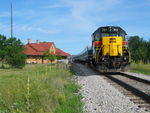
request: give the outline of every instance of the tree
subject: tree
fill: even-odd
[[[57,58],[53,55],[48,51],[47,51],[45,52],[44,53],[44,58],[50,60],[51,62],[55,60]]]
[[[56,56],[57,60],[61,60],[62,58],[61,54],[60,53]]]
[[[149,64],[150,62],[150,38],[149,41],[147,43],[147,54],[148,52],[147,57]]]
[[[8,40],[5,36],[1,35],[0,36],[0,59],[2,63],[2,67],[4,67],[3,64],[4,62],[12,66],[12,67],[21,68],[25,65],[26,57],[26,56],[24,53],[23,55],[24,47],[20,40],[15,38],[8,38]]]
[[[141,38],[138,36],[133,36],[129,38],[128,42],[131,53],[131,56],[132,60],[136,62],[137,64],[140,60],[141,61],[145,63],[148,63],[149,59],[149,54],[148,50],[149,52],[148,47],[149,46],[147,41],[143,40],[143,38]]]
[[[2,68],[4,68],[4,65],[3,65],[6,54],[7,56],[7,51],[5,49],[6,45],[7,47],[6,40],[6,36],[2,35],[0,35],[0,60],[2,63]]]
[[[26,56],[22,54],[16,54],[15,56],[15,54],[11,56],[7,56],[6,58],[6,62],[13,67],[19,68],[23,68],[25,65],[26,60]]]
[[[14,67],[21,68],[25,65],[26,60],[26,56],[24,53],[23,55],[24,47],[20,40],[18,38],[18,40],[15,38],[9,38],[7,41],[6,52],[7,50],[6,62],[10,65]]]

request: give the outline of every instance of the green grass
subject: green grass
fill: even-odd
[[[137,63],[139,64],[132,63],[131,66],[131,72],[140,73],[150,75],[150,64]]]
[[[80,87],[77,85],[75,83],[72,79],[72,74],[69,69],[65,66],[61,65],[55,65],[51,66],[43,65],[28,65],[23,69],[0,69],[0,113],[82,113],[82,104],[81,100],[82,96],[78,93],[78,91]]]
[[[79,86],[78,86],[73,82],[69,82],[69,83],[65,85],[65,91],[64,89],[65,95],[67,98],[68,99],[60,98],[60,105],[57,109],[56,107],[55,113],[83,113],[82,108],[83,105],[81,101],[82,96],[80,94],[76,94],[78,93]]]

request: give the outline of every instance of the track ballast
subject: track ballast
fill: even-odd
[[[104,75],[104,79],[108,81],[109,83],[115,87],[126,96],[128,96],[132,102],[133,101],[136,105],[137,103],[140,108],[144,108],[146,112],[147,111],[150,111],[150,81],[145,79],[140,78],[130,75],[123,73],[104,73],[106,74],[102,74]]]

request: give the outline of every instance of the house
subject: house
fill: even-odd
[[[41,42],[38,40],[37,39],[36,43],[31,43],[31,41],[32,40],[28,39],[28,42],[25,46],[25,50],[24,52],[27,56],[27,61],[25,62],[30,63],[34,63],[41,64],[50,63],[50,61],[49,60],[44,58],[44,52],[48,51],[53,55],[61,55],[62,58],[65,59],[69,56],[70,56],[70,54],[65,52],[58,48],[56,48],[55,44],[52,42]],[[56,62],[57,62],[57,60],[53,61]]]

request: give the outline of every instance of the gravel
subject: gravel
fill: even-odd
[[[74,66],[73,66],[76,73],[76,80],[79,85],[81,85],[81,89],[80,91],[83,96],[83,98],[82,100],[84,104],[84,112],[87,113],[148,113],[141,108],[140,108],[132,102],[130,101],[128,97],[126,97],[116,89],[108,83],[103,78],[103,76],[99,75],[95,72],[86,66],[79,64],[74,64]]]

